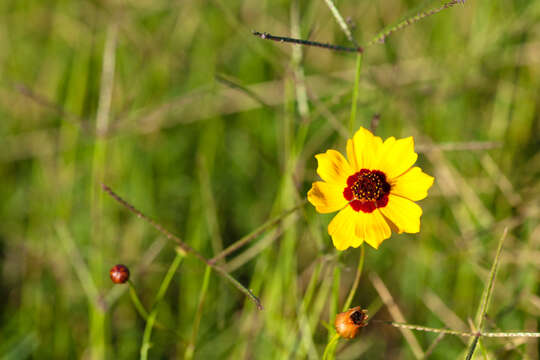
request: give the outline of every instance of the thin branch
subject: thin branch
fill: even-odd
[[[427,332],[436,333],[441,333],[449,335],[469,337],[483,337],[498,338],[517,337],[521,337],[540,338],[540,332],[509,331],[503,332],[467,332],[454,330],[450,329],[440,328],[435,328],[418,325],[382,320],[371,320],[372,323],[381,323],[393,326],[393,327]]]
[[[246,235],[225,249],[220,253],[211,259],[208,261],[213,264],[224,258],[235,251],[247,244],[267,230],[280,223],[283,219],[289,215],[302,207],[306,204],[306,200],[296,206],[284,212],[280,215],[268,221],[250,233]]]
[[[427,359],[432,353],[436,347],[442,340],[445,336],[447,334],[441,333],[440,333],[435,340],[434,340],[426,351],[424,355],[424,359]]]
[[[471,360],[474,353],[474,350],[479,342],[480,336],[478,335],[476,336],[475,336],[471,344],[471,349],[466,356],[466,360]]]
[[[31,88],[21,83],[13,83],[13,88],[21,94],[34,102],[39,105],[49,109],[72,124],[79,127],[84,133],[88,133],[88,129],[86,121],[82,118],[67,110],[62,106],[56,103],[44,95],[36,92]]]
[[[333,15],[345,34],[350,42],[353,43],[356,48],[360,48],[358,44],[352,35],[352,34],[345,21],[341,15],[339,11],[335,5],[332,0],[325,0],[326,3]]]
[[[265,102],[261,97],[252,90],[227,76],[223,74],[216,74],[215,77],[216,81],[217,81],[232,89],[235,89],[240,91],[254,100],[261,104],[262,106],[269,107],[270,105]]]
[[[168,239],[174,242],[185,252],[193,256],[210,267],[220,275],[228,280],[239,290],[251,299],[259,310],[262,310],[262,305],[259,299],[247,288],[240,283],[225,270],[219,266],[213,263],[186,243],[182,241],[179,237],[166,230],[163,226],[147,216],[116,194],[111,188],[104,184],[101,184],[102,189],[114,199],[123,206],[138,217],[144,220],[165,236]]]
[[[366,48],[376,43],[384,43],[387,37],[398,31],[415,23],[425,18],[433,15],[440,12],[445,9],[450,8],[460,3],[464,3],[466,0],[453,0],[443,4],[439,7],[417,13],[417,14],[402,21],[388,29],[381,32],[374,37],[366,46]]]
[[[359,47],[348,47],[337,45],[306,40],[300,39],[291,38],[287,37],[275,36],[268,33],[261,33],[256,31],[252,31],[253,35],[260,37],[262,39],[291,43],[302,45],[319,47],[337,51],[341,51],[361,53],[363,52],[363,48]]]
[[[424,353],[419,343],[414,334],[410,331],[404,329],[419,330],[415,325],[409,325],[404,323],[405,319],[403,315],[386,286],[376,273],[370,273],[370,279],[381,299],[388,309],[392,317],[393,318],[398,320],[400,322],[392,322],[394,321],[385,322],[395,326],[394,324],[402,324],[406,326],[399,326],[405,330],[401,330],[402,333],[410,347],[416,359],[421,359],[424,357]]]

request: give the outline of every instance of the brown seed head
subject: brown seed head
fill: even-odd
[[[349,339],[355,338],[360,328],[367,326],[368,315],[367,314],[367,310],[364,310],[359,306],[348,310],[348,311],[338,314],[336,316],[334,325],[338,334],[342,337]]]
[[[127,282],[129,278],[129,270],[126,266],[121,264],[116,265],[110,269],[110,277],[112,281],[116,284],[122,284]]]

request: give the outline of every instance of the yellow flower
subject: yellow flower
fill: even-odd
[[[318,161],[317,172],[323,181],[314,182],[308,194],[308,200],[321,213],[329,213],[339,211],[329,224],[328,231],[337,250],[344,250],[351,246],[358,247],[365,241],[370,245],[377,249],[380,244],[391,235],[391,228],[398,233],[419,233],[422,210],[415,202],[426,197],[428,189],[432,186],[434,178],[426,174],[418,167],[411,167],[416,161],[418,156],[414,151],[414,142],[412,137],[396,140],[393,136],[383,141],[362,126],[347,143],[347,160],[338,151],[332,150],[315,156]]]

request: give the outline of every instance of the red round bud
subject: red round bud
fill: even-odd
[[[117,265],[116,265],[110,269],[110,277],[112,281],[116,284],[121,284],[126,283],[129,279],[129,274],[130,276],[129,270],[125,265],[119,264]]]
[[[338,334],[342,337],[350,339],[355,338],[360,328],[367,326],[368,315],[367,314],[367,310],[362,310],[360,306],[359,306],[348,310],[348,311],[338,314],[336,316],[334,325]]]

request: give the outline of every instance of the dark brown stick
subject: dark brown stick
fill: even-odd
[[[362,53],[364,48],[358,47],[348,47],[337,45],[306,40],[286,37],[276,36],[272,35],[268,33],[261,33],[253,30],[253,35],[260,37],[262,39],[270,40],[274,41],[291,43],[308,46],[312,46],[319,47],[336,51],[341,51]]]

